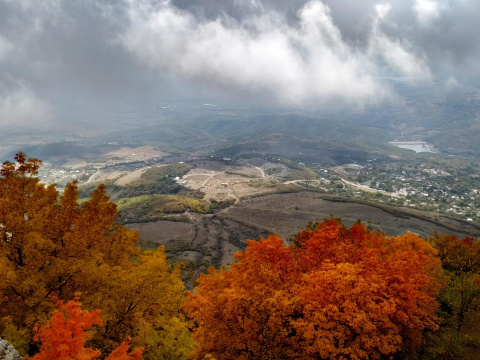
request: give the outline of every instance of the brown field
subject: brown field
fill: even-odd
[[[167,221],[141,224],[128,224],[131,229],[139,230],[142,247],[151,248],[160,244],[165,245],[167,254],[172,261],[185,263],[187,271],[187,286],[193,286],[192,280],[212,265],[218,267],[231,263],[235,252],[245,248],[247,239],[258,239],[276,233],[285,240],[297,233],[311,221],[320,221],[331,216],[340,217],[345,225],[350,225],[360,219],[365,223],[370,222],[372,227],[394,236],[410,231],[422,237],[430,237],[435,229],[440,233],[451,233],[462,234],[451,229],[463,229],[479,233],[476,229],[467,229],[466,225],[457,221],[422,212],[406,213],[400,209],[391,207],[380,208],[359,203],[330,201],[327,195],[315,192],[303,192],[299,193],[273,194],[254,197],[240,200],[234,205],[210,215],[190,214],[191,223]],[[434,223],[437,217],[439,222],[444,222],[449,228]]]
[[[269,226],[284,239],[289,237],[310,221],[317,222],[332,216],[341,218],[344,225],[350,225],[360,219],[365,223],[370,222],[372,227],[394,236],[400,235],[407,231],[413,232],[423,237],[431,236],[435,228],[439,233],[455,232],[442,226],[423,220],[411,215],[391,213],[376,207],[350,202],[336,202],[326,200],[324,194],[306,192],[291,194],[278,194],[265,196],[244,200],[239,204],[226,210],[228,214],[238,220],[253,221],[260,226]]]
[[[165,245],[170,239],[181,238],[185,238],[189,233],[191,231],[192,225],[188,223],[183,222],[165,221],[156,221],[158,222],[129,224],[130,229],[139,231],[142,237],[142,241],[153,242]]]
[[[222,201],[232,199],[236,202],[247,196],[255,196],[261,194],[271,193],[285,184],[299,181],[286,181],[285,176],[293,172],[284,165],[280,164],[272,164],[261,159],[257,159],[254,164],[245,162],[240,164],[227,164],[216,161],[200,161],[193,163],[196,167],[183,177],[186,186],[196,190],[200,190],[205,193],[204,200],[211,200]],[[272,174],[267,176],[267,172]]]
[[[150,159],[154,157],[162,157],[166,154],[163,151],[159,150],[155,147],[150,145],[146,145],[133,148],[127,147],[123,147],[107,153],[102,156],[107,159],[116,158],[123,160],[134,161],[145,161]]]

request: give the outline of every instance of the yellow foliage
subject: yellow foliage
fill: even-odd
[[[102,316],[105,326],[93,336],[91,343],[104,352],[109,352],[130,335],[134,347],[145,347],[144,359],[168,358],[168,351],[175,347],[184,349],[179,359],[186,358],[191,345],[186,324],[179,309],[183,299],[183,284],[179,278],[179,269],[167,265],[163,248],[142,254],[136,245],[138,234],[116,222],[118,216],[116,205],[110,201],[105,192],[105,186],[101,185],[93,192],[89,200],[79,205],[76,182],[67,185],[61,196],[53,185],[47,187],[40,183],[36,175],[41,162],[35,159],[26,159],[22,152],[16,155],[16,163],[4,162],[0,174],[0,275],[2,279],[0,285],[0,336],[17,345],[25,354],[27,342],[29,354],[36,351],[32,331],[35,324],[44,324],[48,320],[57,299],[70,300],[78,290],[83,293],[83,305],[88,309],[102,309]],[[178,335],[173,338],[164,329],[170,329]],[[163,346],[165,342],[174,343],[168,349]],[[14,328],[28,331],[13,331]],[[148,338],[148,344],[143,343]]]

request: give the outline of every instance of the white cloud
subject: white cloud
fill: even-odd
[[[428,26],[433,20],[439,17],[440,13],[440,4],[433,0],[416,0],[413,6],[414,12],[420,25],[424,26]]]
[[[167,0],[159,4],[131,1],[129,12],[130,25],[123,35],[121,40],[126,49],[152,69],[173,72],[181,77],[209,84],[216,88],[233,90],[237,93],[266,97],[291,104],[298,104],[306,102],[325,102],[333,98],[359,105],[379,101],[386,96],[385,89],[375,81],[370,71],[372,66],[364,54],[358,53],[345,42],[333,21],[328,7],[318,0],[309,2],[298,12],[299,26],[288,26],[285,18],[275,12],[261,13],[239,22],[226,16],[212,21],[200,21],[187,12],[172,7]]]
[[[377,17],[378,20],[382,20],[387,16],[391,9],[391,5],[389,3],[385,3],[383,4],[376,4],[375,6],[375,10]]]

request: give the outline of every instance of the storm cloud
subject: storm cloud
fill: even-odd
[[[480,52],[479,29],[480,2],[473,0],[392,0],[388,1],[318,0],[309,1],[295,0],[170,0],[71,1],[61,0],[0,0],[0,126],[12,124],[47,124],[53,119],[62,120],[62,110],[77,106],[102,106],[153,99],[164,96],[177,97],[210,94],[219,98],[234,99],[276,105],[301,106],[307,104],[357,108],[388,101],[395,101],[396,93],[385,83],[384,78],[401,78],[415,86],[418,82],[436,84],[443,89],[459,89],[467,84],[476,86]]]

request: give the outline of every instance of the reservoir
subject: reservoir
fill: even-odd
[[[402,148],[412,150],[418,153],[421,152],[427,152],[432,153],[435,151],[432,151],[430,147],[424,142],[389,142],[390,145],[393,145]]]

